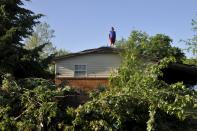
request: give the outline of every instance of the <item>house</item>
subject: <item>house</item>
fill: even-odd
[[[78,88],[84,91],[87,91],[95,89],[102,86],[102,87],[106,87],[108,84],[108,79],[112,71],[118,68],[121,62],[121,57],[120,59],[119,53],[120,49],[108,47],[100,47],[100,48],[85,50],[80,52],[74,53],[69,54],[64,56],[56,57],[54,61],[55,61],[55,75],[56,73],[55,80],[56,84],[61,84],[59,83],[65,82],[72,87]]]
[[[165,82],[170,83],[182,82],[186,85],[190,87],[195,87],[193,86],[197,85],[197,66],[193,65],[183,64],[177,63],[173,63],[169,65],[168,68],[166,68],[162,70],[163,74],[164,74],[162,78]]]
[[[100,47],[100,48],[85,50],[80,52],[74,53],[69,54],[64,56],[56,57],[54,61],[55,61],[55,75],[56,73],[55,80],[56,84],[60,84],[63,82],[65,82],[72,87],[80,89],[84,91],[88,91],[96,89],[99,87],[107,87],[109,77],[112,71],[117,69],[119,66],[121,62],[121,58],[119,54],[120,50],[120,49],[108,47]],[[196,85],[197,81],[197,66],[175,63],[172,64],[167,67],[169,68],[163,69],[164,76],[161,78],[168,83],[174,83],[179,81],[183,81],[184,83],[185,84],[190,86],[192,85]]]

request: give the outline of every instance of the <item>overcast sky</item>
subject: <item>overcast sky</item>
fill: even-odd
[[[108,38],[108,34],[111,26],[114,26],[117,33],[117,39],[121,39],[123,37],[127,39],[132,30],[139,30],[147,32],[150,35],[154,35],[158,33],[162,33],[170,36],[174,40],[173,45],[180,47],[184,47],[184,44],[179,42],[180,39],[186,39],[192,37],[193,33],[191,29],[191,21],[193,18],[197,18],[197,0],[32,0],[32,2],[26,2],[25,5],[26,8],[30,9],[36,13],[41,13],[47,15],[40,20],[48,23],[55,32],[55,37],[53,40],[54,45],[58,48],[62,48],[69,51],[73,52],[80,51],[86,49],[95,48],[109,44]]]

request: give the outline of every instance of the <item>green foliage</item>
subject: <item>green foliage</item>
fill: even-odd
[[[195,19],[193,19],[192,22],[192,29],[194,33],[193,37],[185,41],[184,41],[188,47],[187,50],[188,52],[192,52],[195,57],[196,57],[197,51],[197,33],[196,35],[197,27],[197,23]]]
[[[115,44],[117,48],[123,48],[124,46],[125,45],[126,45],[127,40],[123,38],[119,39],[121,40],[117,40]]]
[[[48,69],[48,65],[51,61],[51,59],[55,56],[53,55],[52,55],[43,59],[40,58],[40,52],[42,52],[44,47],[47,45],[46,43],[39,46],[31,50],[28,50],[24,48],[24,44],[23,43],[25,38],[32,34],[34,26],[39,23],[38,19],[43,15],[40,14],[36,15],[30,10],[23,8],[23,1],[21,0],[14,1],[12,0],[1,0],[0,3],[0,58],[0,74],[10,73],[16,77],[16,78],[35,77],[40,77],[47,78],[51,77],[49,71],[46,69]]]
[[[173,47],[171,46],[172,40],[170,37],[162,34],[157,34],[154,36],[150,36],[144,32],[137,31],[133,31],[128,39],[128,40],[123,39],[119,41],[117,47],[124,48],[131,48],[138,49],[140,57],[144,57],[144,59],[148,59],[152,61],[158,61],[164,58],[164,57],[168,57],[172,56],[176,58],[178,62],[182,62],[182,61],[185,57],[184,53],[178,48],[177,47]],[[129,47],[127,46],[129,42],[136,43],[131,45]]]
[[[187,48],[186,49],[189,53],[193,54],[192,58],[189,58],[184,61],[185,64],[188,64],[197,65],[197,61],[196,57],[197,51],[197,33],[196,35],[197,27],[197,23],[195,19],[193,19],[192,22],[192,29],[194,33],[193,37],[192,38],[185,40],[181,40],[185,43],[186,43]]]
[[[63,49],[59,49],[58,51],[57,49],[55,53],[57,57],[60,56],[62,56],[68,54],[68,51],[67,51]]]
[[[55,54],[56,49],[53,45],[51,41],[51,40],[54,36],[54,30],[50,29],[50,25],[46,23],[38,23],[40,24],[36,25],[35,30],[31,36],[27,39],[26,38],[25,47],[26,49],[31,50],[44,44],[45,44],[45,45],[42,50],[42,52],[39,52],[41,60],[42,59],[47,58],[49,56],[53,54]]]
[[[32,12],[22,7],[23,3],[21,0],[14,1],[12,0],[1,0],[0,3],[0,30],[0,72],[9,72],[13,73],[14,71],[13,70],[16,66],[20,60],[23,55],[24,51],[22,47],[24,45],[20,42],[25,38],[32,33],[33,27],[36,23],[38,23],[37,19],[41,17],[42,15],[40,14],[36,15]]]
[[[75,130],[118,130],[122,129],[123,130],[128,130],[127,126],[130,126],[130,130],[135,129],[144,129],[144,124],[146,123],[142,123],[148,118],[145,115],[145,111],[139,108],[138,105],[140,105],[139,101],[136,99],[132,99],[128,96],[123,94],[118,94],[115,92],[109,92],[107,91],[98,97],[89,102],[88,102],[84,105],[79,107],[75,112],[77,113],[73,122],[73,126]]]
[[[184,64],[193,65],[197,65],[197,59],[195,58],[188,58],[184,60]]]
[[[55,69],[54,64],[51,64],[52,59],[56,56],[59,56],[67,54],[68,52],[62,49],[59,50],[54,47],[52,43],[52,39],[54,36],[54,30],[50,28],[50,25],[46,23],[41,23],[37,24],[34,31],[31,36],[28,37],[25,41],[25,47],[23,47],[29,51],[32,54],[27,56],[31,58],[27,58],[26,56],[25,61],[27,63],[22,63],[26,65],[34,61],[34,63],[30,68],[33,68],[34,72],[28,72],[27,74],[31,76],[42,77],[47,78],[52,76],[49,75],[54,75]],[[36,71],[36,74],[33,73]],[[29,69],[25,69],[28,70],[30,70]],[[23,73],[22,75],[24,75]],[[30,69],[31,70],[33,69]],[[46,70],[43,70],[44,69]],[[50,74],[49,73],[50,71]],[[46,77],[47,76],[49,77]]]
[[[172,84],[168,84],[160,79],[163,74],[161,70],[166,67],[171,63],[178,61],[173,57],[165,58],[160,60],[159,63],[155,63],[148,61],[144,61],[144,58],[141,58],[142,51],[140,47],[147,42],[147,36],[140,33],[136,32],[131,35],[126,45],[124,45],[125,51],[122,53],[123,57],[122,63],[117,73],[112,74],[110,81],[110,90],[99,94],[92,98],[92,100],[86,103],[82,106],[75,110],[75,114],[72,127],[76,130],[146,130],[150,131],[155,130],[181,130],[184,126],[184,130],[185,130],[190,128],[187,119],[192,119],[192,115],[188,115],[188,110],[191,109],[196,110],[196,103],[197,95],[196,91],[186,88],[181,82]],[[177,125],[184,125],[180,126]]]
[[[197,95],[196,91],[187,88],[180,82],[172,84],[168,84],[161,80],[163,73],[160,71],[174,61],[181,62],[184,58],[184,54],[177,48],[170,45],[172,41],[168,36],[160,34],[150,37],[145,33],[136,31],[132,32],[127,41],[123,39],[119,42],[118,46],[125,49],[121,54],[123,57],[122,64],[116,73],[112,74],[110,81],[110,89],[92,96],[90,101],[80,106],[76,109],[70,108],[66,108],[58,101],[57,96],[62,96],[76,94],[76,92],[67,86],[63,88],[57,87],[48,80],[37,78],[18,79],[26,77],[49,77],[48,65],[53,56],[54,51],[49,40],[53,37],[53,30],[48,30],[49,26],[46,24],[38,26],[38,30],[27,40],[26,48],[24,49],[23,40],[32,34],[34,26],[39,23],[38,19],[43,15],[40,14],[36,15],[30,10],[23,8],[23,4],[22,0],[0,0],[0,73],[2,76],[2,84],[0,87],[0,130],[86,130],[95,130],[100,131],[107,130],[135,130],[142,131],[146,130],[150,131],[157,130],[186,130],[190,128],[188,120],[191,120],[196,114],[196,100]],[[61,55],[67,52],[61,50],[57,52]],[[196,38],[193,38],[192,44],[196,42]],[[47,52],[42,53],[43,49]],[[17,77],[16,81],[13,76]],[[192,22],[196,25],[195,21]]]
[[[49,64],[54,56],[55,55],[52,55],[44,59],[41,59],[39,54],[42,50],[45,45],[41,45],[41,46],[34,48],[33,50],[27,51],[26,52],[15,67],[14,70],[13,75],[17,78],[37,77],[48,78],[52,78],[52,73],[49,72],[48,68]]]
[[[53,83],[49,81],[44,79],[34,78],[30,78],[22,79],[17,81],[9,74],[3,75],[2,85],[0,89],[0,130],[50,130],[63,129],[63,126],[60,126],[62,122],[64,126],[71,121],[64,108],[60,104],[56,96],[63,96],[69,94],[76,93],[72,89],[55,87]]]

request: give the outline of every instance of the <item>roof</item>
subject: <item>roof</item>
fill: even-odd
[[[163,80],[167,82],[168,83],[174,83],[182,81],[186,84],[192,85],[196,85],[197,81],[197,67],[195,65],[191,65],[176,63],[172,63],[174,64],[170,64],[167,68],[163,69],[164,77],[163,75]]]
[[[90,49],[74,53],[70,53],[66,55],[60,56],[54,58],[54,61],[63,59],[72,57],[77,56],[88,54],[92,54],[95,53],[99,54],[108,53],[113,53],[118,54],[119,53],[121,49],[117,48],[109,47],[100,47],[98,48]]]
[[[170,63],[169,68],[179,70],[185,71],[185,72],[197,75],[197,66],[196,65],[192,65],[177,63],[172,63],[174,64],[171,64]]]
[[[164,79],[166,82],[173,83],[180,81],[184,81],[182,82],[192,84],[196,84],[197,80],[197,66],[193,65],[182,64],[178,63],[177,63],[170,64],[170,65],[162,71],[164,71]],[[74,53],[67,54],[67,55],[60,56],[55,58],[54,61],[59,60],[65,59],[73,57],[78,56],[89,54],[94,54],[94,53],[98,54],[109,53],[113,53],[118,54],[123,49],[108,47],[100,47],[98,48],[90,49]]]

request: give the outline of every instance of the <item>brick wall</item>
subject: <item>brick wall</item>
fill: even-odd
[[[90,91],[96,89],[100,86],[104,86],[107,87],[108,85],[108,78],[57,78],[56,77],[55,82],[57,85],[62,83],[63,82],[67,83],[70,86],[74,88],[79,89],[83,91]]]

